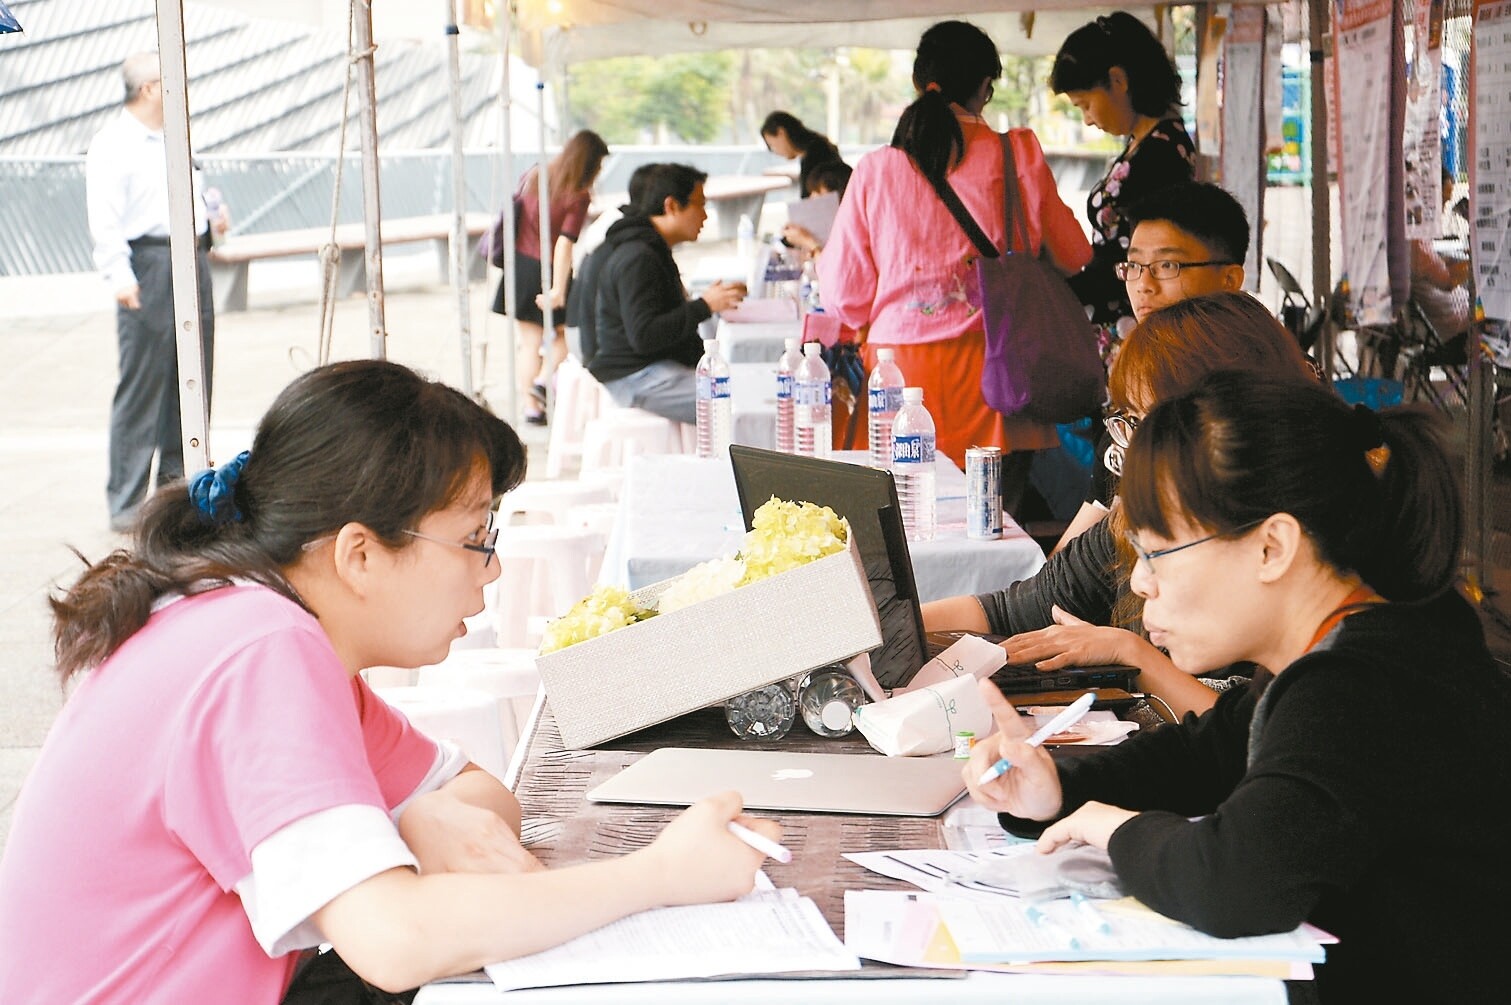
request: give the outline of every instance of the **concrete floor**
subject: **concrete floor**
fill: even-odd
[[[94,560],[125,541],[108,530],[104,491],[108,413],[117,372],[113,302],[96,276],[0,278],[0,353],[8,364],[0,378],[0,678],[0,848],[8,831],[16,797],[64,697],[52,667],[48,593],[76,577],[81,565],[71,548]],[[217,321],[215,394],[210,439],[213,456],[224,460],[249,445],[255,423],[277,392],[315,357],[319,331],[318,285],[313,263],[271,264],[265,273],[253,273],[252,311],[221,316]],[[433,257],[388,258],[388,357],[460,385],[455,294],[436,283]],[[506,411],[506,355],[486,349],[504,343],[504,322],[488,310],[493,290],[478,287],[471,296],[475,372],[484,374],[484,392],[500,415]],[[358,296],[337,304],[332,358],[369,356],[366,300]],[[542,467],[547,430],[519,424],[521,434]]]

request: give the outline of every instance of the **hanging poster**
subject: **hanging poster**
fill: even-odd
[[[1406,235],[1412,239],[1433,239],[1440,234],[1440,216],[1443,199],[1441,177],[1442,154],[1440,128],[1441,111],[1442,19],[1442,0],[1415,4],[1405,117],[1404,148]]]
[[[1336,73],[1333,105],[1348,112],[1338,118],[1340,214],[1342,237],[1342,279],[1348,284],[1350,305],[1362,325],[1386,324],[1391,320],[1393,304],[1388,257],[1391,162],[1391,88],[1393,4],[1390,0],[1336,0],[1333,8]]]
[[[1222,78],[1222,124],[1221,177],[1223,185],[1241,205],[1253,225],[1248,257],[1244,264],[1246,272],[1245,288],[1257,292],[1260,276],[1262,228],[1256,222],[1263,220],[1263,199],[1265,162],[1263,148],[1265,121],[1263,99],[1265,89],[1265,9],[1260,6],[1234,7],[1224,40]]]
[[[1478,298],[1489,318],[1511,319],[1511,2],[1480,2],[1475,6],[1473,46],[1473,93],[1471,191],[1472,219],[1471,252]]]

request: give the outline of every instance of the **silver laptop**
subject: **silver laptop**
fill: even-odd
[[[741,792],[746,808],[785,811],[803,811],[850,814],[935,817],[964,795],[960,762],[947,755],[931,757],[889,757],[867,754],[819,754],[766,750],[686,748],[666,747],[652,752],[586,794],[589,802],[685,806],[713,794],[733,789]]]

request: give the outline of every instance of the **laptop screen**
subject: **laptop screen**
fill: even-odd
[[[755,510],[774,496],[785,501],[802,501],[829,507],[848,521],[870,585],[880,621],[884,645],[871,653],[871,668],[880,685],[890,689],[906,683],[926,661],[925,637],[913,570],[892,473],[856,464],[794,455],[734,444],[729,450],[745,526],[751,528]],[[814,598],[814,613],[822,616],[822,598]]]

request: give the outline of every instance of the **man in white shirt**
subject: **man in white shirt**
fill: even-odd
[[[163,138],[163,102],[160,66],[156,52],[130,55],[121,65],[126,94],[123,111],[100,130],[91,141],[86,160],[87,207],[95,264],[113,290],[117,304],[119,377],[111,412],[107,496],[112,530],[128,531],[134,522],[136,508],[148,493],[153,457],[157,455],[157,485],[184,477],[170,254],[166,157]],[[209,217],[199,170],[193,170],[199,274],[200,320],[207,397],[212,373],[214,316],[209,264]],[[214,222],[220,231],[227,225],[223,212]]]

